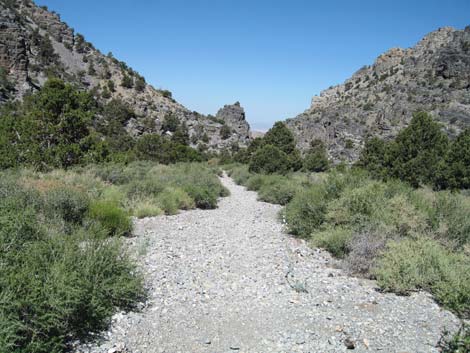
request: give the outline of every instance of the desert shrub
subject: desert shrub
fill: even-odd
[[[449,332],[444,332],[438,344],[441,353],[466,353],[470,351],[470,326],[463,322],[458,331],[453,334]]]
[[[255,173],[261,173],[270,174],[274,173],[285,174],[291,169],[291,167],[288,155],[280,149],[272,145],[265,145],[255,152],[251,158],[249,165],[249,171]]]
[[[383,230],[371,228],[369,229],[365,229],[358,233],[351,238],[347,247],[349,251],[344,263],[345,267],[350,273],[369,277],[373,269],[379,256],[385,247],[387,240],[387,236]]]
[[[263,174],[253,174],[246,180],[245,185],[249,191],[258,191],[266,182],[266,178],[267,180],[268,176]]]
[[[416,240],[406,239],[397,242],[393,241],[389,243],[383,255],[378,261],[377,267],[374,271],[379,284],[384,290],[405,293],[419,289],[427,290],[434,294],[437,300],[446,307],[466,316],[470,311],[470,261],[466,255],[450,252],[433,240],[421,238]]]
[[[402,194],[398,194],[389,199],[386,203],[381,216],[384,224],[389,227],[390,232],[399,236],[416,236],[420,234],[425,234],[428,230],[428,221],[425,213],[422,212],[414,206],[406,195]]]
[[[126,236],[130,235],[133,227],[132,222],[127,213],[112,201],[95,201],[90,204],[89,217],[93,220],[97,221],[107,232],[109,236]]]
[[[104,188],[100,194],[100,199],[104,201],[108,201],[118,205],[124,204],[126,201],[126,195],[122,189],[123,188],[113,185],[109,185]]]
[[[45,209],[50,218],[57,216],[61,218],[66,224],[72,224],[77,225],[82,223],[87,213],[90,202],[86,194],[78,190],[66,187],[53,189],[46,193],[45,198]]]
[[[212,209],[217,207],[217,201],[218,197],[226,195],[221,191],[223,190],[212,189],[209,183],[205,185],[201,184],[195,185],[188,184],[184,186],[184,189],[192,198],[194,200],[197,207],[203,209]]]
[[[234,165],[236,166],[231,166],[225,169],[228,169],[228,175],[233,178],[236,183],[240,185],[245,185],[252,175],[248,170],[248,166],[244,165]]]
[[[157,202],[160,207],[164,210],[166,214],[171,215],[176,214],[180,209],[187,210],[191,209],[195,207],[195,203],[193,199],[183,190],[179,188],[168,187],[163,190],[157,197]]]
[[[147,217],[153,217],[158,216],[163,214],[165,212],[157,205],[156,205],[154,201],[148,200],[142,200],[138,202],[133,206],[133,215],[139,219]]]
[[[134,79],[130,76],[125,73],[124,73],[121,81],[121,85],[122,87],[130,89],[133,88],[134,84]]]
[[[315,246],[323,248],[327,250],[336,257],[341,258],[345,257],[350,251],[349,246],[350,241],[352,237],[352,232],[350,229],[338,227],[332,228],[327,228],[318,232],[314,232],[312,235],[312,242]]]
[[[384,194],[385,188],[383,184],[379,182],[370,182],[365,185],[357,188],[351,187],[346,188],[339,198],[331,202],[328,206],[328,212],[327,217],[330,224],[340,225],[359,226],[369,221],[373,218],[378,218],[377,212],[381,212],[386,204],[386,200]]]
[[[436,231],[440,237],[448,241],[448,245],[458,249],[470,242],[470,217],[468,216],[470,213],[470,203],[469,199],[457,194],[446,192],[438,192],[432,210],[434,213],[433,215],[438,223],[438,228]]]
[[[142,293],[141,281],[132,273],[136,270],[122,255],[119,244],[87,239],[84,247],[79,236],[65,237],[58,236],[50,237],[43,235],[42,239],[29,244],[16,257],[16,263],[3,264],[0,284],[2,291],[0,306],[0,340],[3,344],[3,348],[10,347],[12,352],[64,352],[69,339],[82,337],[105,328],[116,307],[129,308]]]
[[[330,198],[330,199],[334,199],[340,197],[340,196],[346,188],[355,188],[360,187],[370,181],[367,173],[359,169],[351,169],[353,170],[341,171],[333,170],[328,173],[324,182],[325,187]]]
[[[316,184],[300,193],[296,194],[290,203],[285,207],[284,214],[289,231],[293,234],[302,237],[310,237],[313,231],[319,228],[320,225],[324,222],[327,209],[327,192],[323,184]]]
[[[290,180],[286,177],[271,175],[261,186],[258,194],[260,200],[267,202],[276,204],[285,205],[289,203],[300,189],[299,184],[292,180]]]
[[[220,135],[223,140],[225,140],[231,137],[232,133],[232,129],[227,125],[224,123],[221,128],[220,131]]]
[[[71,341],[105,329],[111,316],[118,309],[129,309],[142,295],[142,281],[122,250],[119,241],[102,239],[100,227],[80,227],[88,200],[80,197],[75,189],[59,188],[50,188],[49,180],[35,180],[24,186],[20,177],[3,173],[0,180],[0,266],[2,274],[0,280],[0,352],[29,352],[33,353],[64,352]],[[59,220],[76,224],[67,235],[49,226]],[[58,211],[59,216],[51,212],[53,207]]]

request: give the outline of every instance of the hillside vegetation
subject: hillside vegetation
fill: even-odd
[[[27,97],[21,102],[12,103],[2,106],[0,124],[0,169],[10,168],[27,165],[44,170],[51,168],[68,168],[75,165],[83,165],[91,163],[116,162],[128,162],[138,160],[150,160],[166,164],[181,161],[189,162],[205,160],[207,156],[188,146],[190,142],[187,127],[172,115],[168,115],[165,120],[166,128],[170,133],[164,136],[156,133],[146,134],[140,137],[131,137],[126,130],[126,124],[136,116],[128,105],[117,99],[103,105],[93,97],[91,93],[79,89],[58,79],[49,79],[41,90]]]

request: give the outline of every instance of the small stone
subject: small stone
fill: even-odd
[[[240,347],[236,346],[230,346],[230,350],[232,350],[236,351],[240,350]]]
[[[345,342],[343,342],[346,347],[346,348],[351,350],[355,349],[355,342],[349,337],[348,337],[343,341]]]

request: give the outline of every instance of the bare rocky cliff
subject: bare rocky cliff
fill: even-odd
[[[98,99],[104,103],[117,99],[124,101],[135,111],[137,117],[127,123],[127,130],[131,135],[136,136],[149,132],[163,132],[161,128],[165,117],[171,114],[178,117],[181,123],[185,123],[188,128],[193,146],[204,145],[207,149],[218,150],[236,145],[245,146],[250,140],[249,127],[244,113],[226,114],[223,109],[220,117],[215,118],[190,111],[172,98],[171,92],[157,89],[146,83],[144,78],[125,63],[118,60],[110,53],[105,55],[88,42],[65,23],[61,21],[60,16],[44,7],[37,7],[32,0],[0,0],[0,66],[6,74],[5,79],[13,84],[9,89],[2,87],[0,101],[11,99],[20,99],[26,94],[40,88],[49,76],[58,76],[68,82],[74,83],[85,89],[91,90]],[[234,109],[244,111],[238,104]]]
[[[379,56],[373,65],[363,67],[342,84],[329,88],[313,98],[311,107],[295,118],[287,120],[287,125],[296,135],[298,146],[305,151],[312,139],[321,138],[327,145],[331,158],[335,161],[353,161],[357,159],[364,142],[368,136],[377,136],[388,139],[393,137],[411,121],[413,112],[422,110],[431,113],[435,119],[439,120],[449,135],[454,136],[463,129],[470,126],[470,27],[459,31],[447,26],[429,34],[413,47],[408,49],[394,48]]]

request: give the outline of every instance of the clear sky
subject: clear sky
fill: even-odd
[[[309,107],[312,96],[332,85],[341,83],[363,65],[371,64],[378,55],[392,47],[408,47],[413,45],[429,32],[444,26],[452,26],[461,29],[470,24],[470,0],[332,0],[326,1],[298,0],[35,0],[40,5],[45,5],[61,14],[62,18],[104,53],[111,52],[143,75],[153,86],[171,90],[176,99],[190,109],[213,115],[221,106],[239,101],[245,108],[248,120],[254,129],[266,130],[275,121],[295,116]]]

